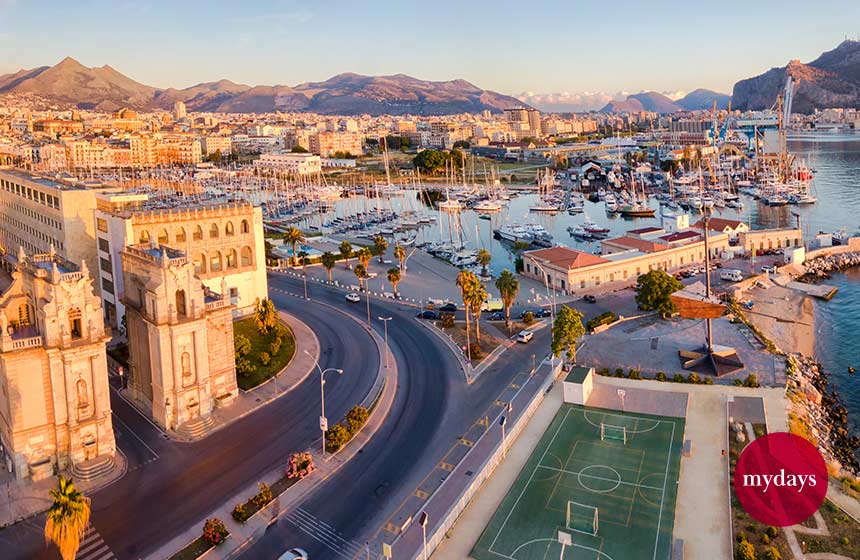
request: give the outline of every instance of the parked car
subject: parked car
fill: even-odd
[[[775,266],[764,265],[761,267],[761,271],[767,273],[771,273],[775,272]]]
[[[590,295],[585,295],[583,298],[584,301],[588,303],[596,303],[596,301],[597,301],[595,296],[588,294]]]
[[[308,553],[300,548],[294,548],[289,550],[288,550],[281,555],[277,560],[308,560]]]
[[[533,331],[524,330],[517,334],[516,338],[516,342],[525,344],[529,342],[533,339],[534,335]]]
[[[374,272],[368,272],[367,271],[366,278],[371,279],[376,278],[378,275],[378,273]]]
[[[489,321],[500,321],[505,320],[505,317],[504,312],[500,311],[496,311],[492,313],[491,313],[488,318]]]
[[[536,318],[537,317],[551,317],[552,315],[552,311],[548,308],[538,308],[534,313]]]
[[[452,312],[450,313],[456,312],[458,308],[456,304],[452,302],[448,302],[440,307],[439,310],[443,312]]]
[[[432,320],[438,319],[438,315],[435,311],[429,310],[425,310],[423,311],[422,311],[417,314],[417,318],[424,319],[434,319]]]
[[[359,294],[355,293],[347,293],[345,297],[346,301],[354,303],[360,302],[360,298]]]

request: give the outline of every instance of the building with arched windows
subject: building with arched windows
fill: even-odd
[[[222,289],[217,293],[206,286],[196,271],[192,258],[182,251],[162,244],[151,238],[149,243],[132,245],[125,248],[120,255],[124,282],[124,303],[129,344],[128,394],[146,411],[158,425],[191,439],[203,434],[212,422],[210,415],[214,407],[228,405],[238,393],[235,369],[232,316],[233,307],[224,291],[227,280],[222,278]]]
[[[115,442],[112,427],[106,356],[106,344],[110,337],[105,333],[101,302],[94,292],[93,282],[85,265],[79,268],[55,253],[28,255],[20,248],[16,257],[6,255],[0,270],[0,438],[2,463],[19,479],[41,480],[67,468],[78,479],[87,479],[109,471],[114,466]]]
[[[171,202],[163,198],[154,201],[149,193],[121,192],[110,192],[97,195],[96,226],[96,239],[99,262],[99,277],[107,322],[113,326],[119,325],[124,312],[123,296],[124,290],[120,255],[125,246],[155,242],[181,251],[188,256],[194,271],[207,287],[220,292],[223,280],[236,317],[252,312],[256,299],[267,297],[267,286],[262,213],[260,208],[244,203],[195,202],[192,206],[179,199],[173,199],[174,208],[170,206]]]

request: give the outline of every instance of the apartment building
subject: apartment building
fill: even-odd
[[[217,152],[221,154],[221,156],[228,156],[231,154],[232,140],[229,136],[217,135],[208,135],[201,138],[201,142],[202,152],[204,156],[209,156]]]
[[[285,153],[281,154],[264,154],[258,159],[254,161],[254,165],[259,168],[266,169],[284,171],[301,175],[316,174],[321,172],[321,159],[319,155],[304,153]]]
[[[364,140],[361,134],[353,132],[320,131],[309,136],[310,151],[314,154],[324,157],[330,157],[339,152],[348,153],[354,155],[362,155]]]

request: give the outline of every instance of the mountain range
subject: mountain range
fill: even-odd
[[[731,96],[704,89],[697,89],[674,101],[665,95],[655,92],[645,92],[629,95],[626,99],[609,101],[601,110],[601,112],[621,113],[626,112],[642,112],[673,113],[679,111],[707,110],[712,108],[716,99],[718,109],[726,109]]]
[[[488,110],[494,112],[524,104],[515,98],[480,88],[465,80],[427,81],[400,74],[389,76],[366,76],[350,73],[340,74],[322,82],[304,83],[294,86],[251,86],[224,80],[200,84],[184,89],[159,89],[137,82],[108,66],[89,68],[68,57],[53,67],[45,66],[0,76],[0,94],[31,94],[53,102],[69,104],[79,108],[109,111],[127,107],[144,110],[159,108],[171,109],[176,101],[183,101],[190,111],[241,113],[260,113],[278,111],[312,112],[322,114],[394,114],[437,115]]]
[[[825,52],[810,63],[802,63],[797,60],[791,60],[786,66],[773,68],[757,76],[739,81],[734,85],[732,97],[732,107],[741,110],[759,110],[771,108],[779,95],[790,75],[796,82],[792,111],[800,113],[810,113],[817,109],[841,107],[848,108],[860,108],[860,41],[846,40],[832,50]]]

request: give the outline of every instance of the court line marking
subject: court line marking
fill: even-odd
[[[601,413],[604,417],[609,416],[614,417],[650,421],[656,423],[648,429],[633,431],[628,432],[632,434],[646,433],[655,430],[661,423],[671,423],[674,427],[674,423],[667,421],[641,417],[633,415],[622,415],[610,413]],[[582,409],[582,414],[586,421],[594,427],[599,429],[601,424],[595,424],[588,416],[588,412]]]
[[[656,560],[657,556],[657,550],[661,528],[662,514],[665,496],[665,490],[668,479],[668,472],[670,461],[672,455],[671,451],[674,440],[675,424],[673,421],[672,426],[672,432],[669,441],[669,446],[667,456],[663,487],[661,494],[661,498],[658,517],[658,521],[653,554],[653,560]]]
[[[582,471],[576,472],[543,465],[539,465],[535,468],[541,468],[551,470],[576,477],[591,478],[611,482],[616,482],[616,479],[611,479],[594,475],[582,474]],[[662,487],[649,486],[631,482],[627,482],[622,479],[620,483],[638,488],[642,488],[654,490],[662,490]],[[601,467],[612,468],[605,465],[596,465],[592,464],[584,468],[595,467]],[[593,491],[588,488],[583,485],[586,490]],[[662,473],[652,473],[655,475],[659,475]]]
[[[522,544],[516,549],[509,556],[490,550],[490,552],[511,560],[516,560],[515,555],[520,549],[528,545],[544,541],[557,542],[557,539],[552,539],[543,538],[539,539],[534,539]],[[611,556],[600,550],[575,543],[570,548],[580,548],[594,552],[598,554],[598,559],[604,557],[609,560],[613,560]]]

